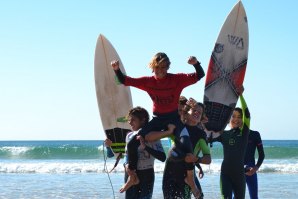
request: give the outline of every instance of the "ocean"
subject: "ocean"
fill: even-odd
[[[121,161],[112,173],[108,174],[106,171],[111,169],[116,159],[112,158],[106,159],[105,152],[102,139],[99,141],[0,141],[0,199],[10,199],[22,198],[26,199],[37,198],[77,198],[92,198],[105,199],[124,198],[124,194],[119,193],[119,189],[123,183],[124,170]],[[298,179],[298,140],[264,140],[263,143],[266,157],[258,173],[259,185],[259,194],[260,198],[277,198],[298,199],[298,193],[297,189]],[[220,198],[219,179],[221,160],[222,162],[222,148],[219,143],[215,143],[211,149],[212,161],[211,165],[202,165],[205,175],[201,182],[206,199]],[[162,175],[165,164],[156,159],[155,166],[156,177],[153,198],[163,198],[161,186],[162,186]],[[166,151],[168,150],[168,140],[162,140]]]

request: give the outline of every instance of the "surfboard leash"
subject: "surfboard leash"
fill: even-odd
[[[108,177],[111,187],[113,194],[113,198],[116,199],[114,188],[111,180],[110,175],[108,171],[107,164],[107,157],[105,153],[105,149],[104,148],[105,148],[103,144],[103,149],[104,164],[104,170],[106,174],[107,172]]]
[[[211,184],[211,188],[213,194],[215,190],[215,185],[212,183]],[[213,173],[212,172],[211,167],[212,161],[209,165],[209,174]],[[212,154],[212,147],[211,149],[212,145],[210,148],[210,154]]]
[[[116,168],[122,156],[122,153],[119,153],[116,159],[116,161],[113,167],[109,172],[110,173]]]

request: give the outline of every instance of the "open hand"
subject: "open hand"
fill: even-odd
[[[104,141],[104,143],[106,147],[110,147],[112,145],[112,141],[109,139],[107,137]]]

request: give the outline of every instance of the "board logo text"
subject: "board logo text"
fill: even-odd
[[[231,45],[235,45],[236,47],[236,48],[240,49],[244,49],[244,43],[243,38],[237,36],[229,35],[228,36],[228,40]]]

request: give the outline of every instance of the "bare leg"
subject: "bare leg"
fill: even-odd
[[[120,188],[119,192],[122,193],[129,189],[131,186],[136,185],[139,183],[139,179],[137,175],[136,174],[136,173],[133,174],[128,177],[128,178],[126,183]]]
[[[201,192],[200,191],[197,187],[194,180],[194,171],[192,170],[187,170],[187,175],[185,179],[185,183],[189,185],[195,198],[199,198],[201,196]]]

